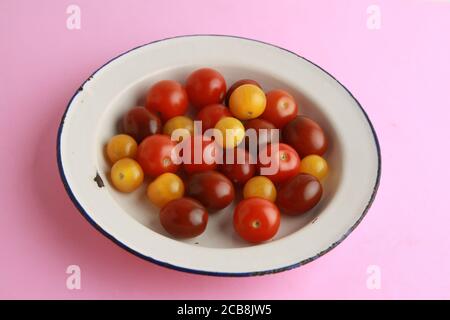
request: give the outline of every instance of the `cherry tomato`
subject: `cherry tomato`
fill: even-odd
[[[217,122],[224,117],[231,117],[232,115],[228,108],[221,104],[213,104],[205,107],[198,112],[197,117],[198,120],[202,121],[202,131],[204,132],[209,129],[214,128]]]
[[[123,134],[119,134],[112,137],[107,144],[106,151],[109,161],[113,164],[119,160],[125,158],[135,158],[137,151],[137,144],[135,140],[131,136]]]
[[[259,243],[270,239],[276,235],[280,225],[280,213],[276,205],[266,199],[258,198],[250,198],[241,201],[235,208],[233,222],[235,231],[245,240],[252,243]]]
[[[277,202],[281,208],[285,210],[287,214],[294,215],[302,214],[311,209],[320,201],[322,194],[322,187],[318,179],[311,175],[300,173],[283,184],[280,188],[278,194]]]
[[[168,80],[162,80],[153,85],[150,89],[147,95],[147,99],[146,108],[151,111],[155,111],[159,112],[164,120],[167,120],[173,117],[185,114],[188,107],[188,97],[186,92],[179,82]]]
[[[184,170],[189,174],[207,171],[216,169],[217,163],[215,158],[216,156],[216,145],[213,140],[208,141],[205,137],[201,136],[192,136],[190,140],[190,154],[188,163],[184,162],[183,165]]]
[[[267,176],[271,181],[275,183],[279,183],[285,181],[294,176],[300,171],[300,158],[297,153],[293,148],[288,145],[283,143],[279,143],[278,146],[278,151],[276,151],[277,147],[275,144],[274,147],[274,151],[277,153],[272,156],[272,148],[270,144],[259,153],[259,161],[267,157],[270,159],[270,163],[260,163],[261,175]],[[264,173],[263,168],[272,168],[270,173]]]
[[[195,237],[203,233],[206,228],[208,220],[208,214],[205,208],[196,200],[188,198],[181,198],[168,202],[160,211],[160,220],[161,224],[168,233],[177,238],[190,238]]]
[[[171,136],[174,131],[178,129],[183,129],[184,133],[179,137],[178,141],[182,140],[186,137],[192,136],[194,132],[194,123],[192,119],[186,116],[177,116],[168,120],[164,125],[163,129],[163,133],[169,136]]]
[[[163,173],[150,183],[147,189],[147,196],[152,203],[158,207],[162,207],[171,201],[179,198],[183,197],[184,193],[184,184],[182,180],[176,174],[170,173]]]
[[[275,187],[271,180],[266,177],[262,176],[256,176],[247,181],[244,187],[243,192],[244,199],[256,197],[265,199],[270,201],[275,202],[277,194],[276,188]]]
[[[221,134],[221,139],[216,140],[219,146],[226,148],[233,148],[241,143],[245,136],[245,129],[242,123],[238,119],[231,117],[224,117],[218,121],[215,127]]]
[[[278,128],[282,129],[285,125],[296,117],[298,113],[298,107],[293,97],[287,92],[283,90],[278,89],[270,91],[266,94],[267,104],[264,112],[261,116],[261,118],[269,121],[274,124]]]
[[[150,111],[143,107],[138,106],[131,109],[126,113],[122,121],[122,128],[125,133],[131,136],[139,143],[148,136],[155,134],[160,133],[162,125],[159,117],[155,113]]]
[[[111,173],[111,179],[112,183],[117,190],[127,193],[135,190],[141,185],[143,181],[144,175],[143,171],[141,167],[135,160],[128,158],[124,158],[119,160],[112,166]]]
[[[242,85],[247,84],[251,84],[261,88],[260,84],[254,80],[248,79],[243,79],[236,81],[228,90],[225,99],[225,105],[229,106],[229,100],[231,95],[236,88]]]
[[[256,168],[256,164],[252,161],[250,153],[245,150],[241,148],[237,148],[233,149],[228,149],[232,152],[231,159],[227,159],[226,153],[224,153],[224,163],[219,166],[220,171],[228,177],[233,183],[238,184],[243,184],[255,175]]]
[[[148,137],[142,141],[138,147],[137,160],[142,167],[145,173],[152,177],[156,177],[166,172],[170,172],[174,173],[178,170],[179,166],[172,161],[171,154],[173,149],[177,144],[165,135],[157,134]]]
[[[189,177],[186,187],[188,196],[196,199],[202,203],[207,209],[214,210],[219,210],[225,208],[233,201],[235,194],[235,190],[233,184],[227,177],[220,173],[215,171],[208,171],[194,174]]]
[[[255,119],[248,121],[245,125],[247,134],[249,130],[255,130],[256,140],[257,145],[265,146],[271,142],[278,143],[280,138],[275,139],[275,131],[277,130],[273,124],[266,120],[258,118],[259,119]],[[247,139],[247,146],[250,146],[251,139]]]
[[[325,178],[328,173],[328,166],[327,161],[323,158],[317,155],[309,155],[307,156],[301,160],[300,172],[302,173],[306,173],[314,176],[318,179],[320,180],[324,178]]]
[[[298,152],[301,157],[304,157],[311,154],[322,155],[326,152],[328,144],[327,139],[321,127],[313,120],[304,116],[297,116],[296,118],[287,124],[283,130],[283,138],[285,142],[289,144]]]
[[[202,68],[191,73],[187,79],[186,84],[186,90],[190,101],[193,106],[199,109],[211,104],[221,103],[225,96],[226,92],[226,82],[222,75],[216,70],[209,68]]]
[[[264,93],[258,86],[251,84],[245,84],[236,88],[233,92],[230,97],[229,104],[231,113],[237,118],[241,120],[247,120],[256,118],[260,116],[264,111],[266,107],[266,97]]]

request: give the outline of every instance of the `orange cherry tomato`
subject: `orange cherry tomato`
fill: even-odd
[[[277,196],[277,192],[275,186],[269,178],[262,176],[256,176],[247,181],[244,187],[243,192],[244,199],[256,197],[265,199],[270,201],[275,202]]]
[[[260,116],[264,111],[266,107],[266,97],[264,93],[258,86],[251,84],[244,84],[235,89],[231,95],[229,103],[231,113],[237,118],[241,120],[245,120],[254,119]]]
[[[138,163],[134,160],[129,158],[119,159],[112,167],[111,172],[111,179],[112,183],[117,190],[127,193],[136,190],[142,183],[144,178],[144,174],[142,169]]]
[[[155,205],[159,207],[162,207],[171,201],[180,198],[184,195],[184,184],[180,177],[175,174],[171,173],[163,173],[150,183],[147,189],[147,195],[150,201]]]
[[[131,136],[123,134],[113,136],[107,143],[106,151],[109,161],[113,164],[119,160],[125,158],[135,158],[137,151],[137,143]]]

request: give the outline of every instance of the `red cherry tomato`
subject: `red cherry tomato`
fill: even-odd
[[[288,122],[292,120],[297,116],[298,112],[298,107],[293,97],[287,92],[283,90],[277,89],[278,90],[273,90],[266,93],[266,107],[263,114],[262,113],[261,118],[269,121],[274,124],[278,128],[283,128]]]
[[[302,157],[312,154],[322,156],[326,151],[328,146],[328,142],[323,130],[316,122],[311,119],[304,116],[297,116],[296,118],[287,124],[283,130],[283,137],[284,141],[292,146],[299,154]]]
[[[235,190],[233,184],[227,177],[220,173],[215,171],[208,171],[194,174],[190,176],[187,182],[187,195],[196,199],[202,203],[207,209],[218,210],[225,208],[233,201],[235,194]]]
[[[161,132],[162,126],[161,121],[157,115],[143,107],[139,106],[131,109],[126,113],[123,119],[122,124],[123,132],[133,137],[138,143],[148,136],[156,134]]]
[[[226,82],[222,75],[216,70],[209,68],[203,68],[195,71],[190,74],[186,82],[186,89],[189,100],[193,106],[199,109],[211,104],[221,103],[225,97],[226,91]]]
[[[270,239],[276,235],[280,225],[280,213],[277,207],[271,201],[260,198],[250,198],[241,201],[236,207],[234,211],[234,217],[233,222],[235,231],[244,239],[252,243],[259,243]]]
[[[231,95],[236,88],[242,85],[247,84],[251,84],[255,85],[260,88],[261,88],[260,84],[254,80],[250,79],[242,79],[235,82],[228,90],[225,99],[225,105],[229,106],[229,100]]]
[[[216,124],[221,118],[226,117],[232,117],[232,115],[228,108],[221,104],[213,104],[205,107],[200,110],[197,115],[198,120],[202,121],[202,131],[204,132],[208,129],[214,128]]]
[[[184,115],[188,107],[188,97],[186,92],[179,82],[168,80],[162,80],[153,85],[148,92],[147,97],[146,108],[150,110],[159,112],[164,121],[176,116]]]
[[[312,208],[320,201],[322,194],[322,186],[318,179],[311,175],[302,173],[297,175],[281,185],[278,193],[277,202],[280,206],[287,214],[296,215],[304,213]]]
[[[256,164],[251,161],[251,157],[250,153],[245,150],[241,148],[237,148],[233,149],[229,149],[233,156],[230,160],[233,163],[227,163],[226,152],[224,154],[224,163],[219,166],[220,171],[228,177],[233,183],[238,184],[244,184],[251,178],[255,175],[256,168]]]
[[[137,157],[136,159],[141,166],[144,172],[152,177],[156,177],[163,173],[168,172],[174,173],[178,170],[179,166],[172,161],[171,154],[173,149],[177,144],[171,140],[169,136],[158,134],[147,137],[138,147]]]
[[[208,214],[205,208],[196,200],[188,198],[178,198],[180,199],[173,200],[166,204],[160,211],[160,221],[165,230],[173,236],[180,238],[189,238],[197,236],[204,232],[206,228],[208,220]]]
[[[183,167],[186,172],[190,174],[212,170],[216,168],[217,164],[215,160],[216,152],[216,145],[214,141],[208,141],[205,137],[201,136],[192,136],[190,139],[190,156],[189,163],[183,163]],[[197,155],[195,154],[197,151]]]
[[[276,145],[274,145],[274,149],[276,153],[272,157],[272,148],[270,144],[260,152],[258,160],[261,162],[263,158],[268,158],[272,162],[266,163],[260,163],[261,175],[267,176],[272,182],[276,183],[280,183],[285,181],[299,173],[300,169],[300,158],[297,153],[293,148],[288,145],[283,143],[278,143],[278,153],[276,150]],[[272,168],[270,173],[264,173],[263,168]]]

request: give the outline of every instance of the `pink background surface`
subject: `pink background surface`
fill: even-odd
[[[66,25],[68,1],[34,1],[0,0],[0,129],[2,160],[0,232],[0,298],[272,298],[276,299],[331,298],[450,298],[450,211],[448,182],[450,178],[448,144],[450,111],[450,3],[443,1],[356,0],[352,1],[198,1],[101,1],[73,0],[81,9],[81,30],[67,30]],[[316,261],[298,269],[274,275],[252,278],[219,278],[182,273],[151,264],[124,251],[96,231],[80,215],[66,195],[57,171],[55,145],[59,120],[72,94],[91,73],[109,59],[133,47],[158,39],[180,34],[212,33],[238,35],[263,40],[292,50],[316,62],[334,75],[350,89],[366,109],[378,133],[383,154],[383,171],[381,185],[376,201],[361,225],[338,247]],[[80,265],[82,274],[82,290],[67,290],[65,269],[72,264]],[[367,6],[378,3],[381,10],[381,30],[369,30],[366,26]],[[367,267],[375,264],[381,269],[381,289],[372,291],[366,287]]]

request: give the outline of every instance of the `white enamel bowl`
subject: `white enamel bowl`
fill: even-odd
[[[296,54],[275,46],[252,40],[227,36],[204,35],[177,37],[151,43],[129,51],[107,63],[92,75],[74,95],[63,117],[58,135],[58,163],[62,180],[71,199],[87,220],[105,235],[130,252],[161,265],[184,271],[213,275],[247,276],[283,271],[309,262],[327,252],[343,240],[363,218],[374,198],[380,178],[380,152],[375,132],[365,112],[350,92],[324,70]],[[147,89],[155,82],[162,79],[175,79],[183,82],[191,71],[204,66],[214,67],[224,75],[228,85],[241,78],[256,79],[265,89],[284,88],[293,94],[299,103],[301,113],[315,119],[323,128],[329,138],[330,144],[326,157],[332,170],[324,183],[324,194],[322,200],[311,212],[299,217],[283,216],[279,232],[273,241],[258,245],[251,245],[238,238],[232,227],[233,205],[210,216],[206,232],[197,238],[182,241],[171,239],[160,225],[157,210],[145,199],[145,186],[131,194],[122,194],[114,190],[108,179],[109,166],[104,157],[104,146],[108,139],[117,132],[117,123],[126,110],[140,103]]]

